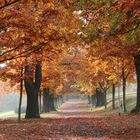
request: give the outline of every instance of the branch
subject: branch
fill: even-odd
[[[7,3],[6,1],[5,4],[2,6],[0,6],[0,10],[11,5],[16,3],[17,2],[21,0],[14,0],[14,1]]]
[[[109,81],[107,80],[106,86],[104,87],[103,87],[100,81],[99,84],[100,88],[106,92],[110,87],[112,85],[109,85]]]
[[[126,31],[121,33],[122,34],[126,34],[132,31],[137,29],[139,26],[139,25],[138,23],[135,27]]]
[[[1,53],[0,56],[1,58],[3,55],[7,55],[5,54],[10,53],[21,47],[20,45],[12,49]]]
[[[23,57],[26,57],[32,53],[35,52],[40,51],[38,50],[42,49],[42,46],[43,48],[46,44],[47,46],[47,43],[43,43],[45,42],[41,43],[37,46],[35,48],[35,46],[31,48],[21,52],[22,53],[18,53],[17,55],[9,57],[10,58],[5,58],[1,60],[0,59],[0,63],[2,63],[6,61],[15,59]]]
[[[127,79],[130,73],[131,72],[128,72],[125,77],[125,79]]]
[[[104,90],[104,89],[101,83],[99,81],[99,85],[102,90]]]

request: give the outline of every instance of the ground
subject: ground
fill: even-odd
[[[18,123],[16,119],[11,118],[11,119],[4,120],[0,120],[0,140],[139,140],[140,138],[140,115],[122,115],[120,116],[116,114],[112,115],[102,116],[99,112],[95,112],[93,111],[85,100],[71,100],[69,101],[64,103],[58,111],[59,112],[55,112],[47,114],[42,114],[40,119],[28,120],[22,119],[20,123]]]

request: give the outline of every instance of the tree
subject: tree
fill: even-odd
[[[139,34],[140,30],[139,21],[139,10],[138,6],[140,2],[138,0],[130,1],[122,1],[124,0],[116,1],[86,1],[84,0],[80,5],[79,9],[81,10],[80,19],[83,19],[87,21],[81,26],[82,37],[85,41],[85,42],[90,44],[90,48],[94,51],[90,52],[90,53],[94,52],[104,59],[107,55],[121,58],[125,55],[126,59],[128,56],[132,58],[132,61],[134,57],[136,72],[138,72],[138,68],[139,54]],[[136,107],[137,108],[132,111],[139,112],[140,105],[139,104],[139,80],[137,80],[137,84],[138,88],[137,93],[137,103]]]
[[[115,109],[115,84],[113,84],[112,87],[112,109]]]
[[[19,82],[18,78],[20,74],[19,69],[19,65],[18,63],[20,58],[20,66],[25,67],[24,79],[24,83],[27,94],[27,105],[26,118],[39,117],[38,109],[37,94],[39,90],[41,82],[41,74],[42,72],[41,67],[41,63],[37,62],[48,63],[53,60],[58,59],[58,55],[60,55],[66,49],[65,45],[72,44],[71,42],[75,42],[76,38],[75,33],[77,31],[76,26],[77,22],[72,10],[71,7],[73,5],[73,1],[62,1],[64,2],[58,1],[44,1],[40,0],[38,1],[28,0],[26,1],[20,1],[16,3],[12,4],[11,2],[16,2],[14,1],[4,1],[7,3],[0,3],[4,6],[1,10],[0,21],[1,19],[0,26],[0,42],[1,46],[0,53],[0,63],[5,63],[7,68],[3,68],[2,77],[10,78],[13,85]],[[34,103],[36,108],[32,111],[31,110]],[[35,74],[35,82],[34,80],[34,72]],[[56,65],[53,62],[52,65]]]
[[[38,99],[38,95],[40,88],[42,76],[41,65],[39,62],[36,64],[35,75],[35,81],[34,83],[33,70],[29,65],[25,66],[25,81],[24,79],[25,84],[25,88],[27,95],[27,103],[26,114],[25,118],[35,118],[37,117],[38,119],[39,115]]]
[[[118,1],[102,0],[98,1],[88,0],[90,1],[82,0],[78,1],[72,0],[48,0],[46,1],[42,0],[36,1],[32,0],[22,1],[18,1],[6,0],[5,3],[1,3],[2,8],[0,8],[1,12],[0,19],[0,42],[1,46],[0,51],[0,63],[4,63],[6,67],[2,69],[1,78],[10,79],[13,85],[20,82],[20,68],[25,67],[24,79],[24,83],[27,94],[28,100],[35,97],[36,98],[31,100],[36,103],[36,113],[31,114],[27,111],[27,117],[38,117],[37,100],[37,95],[41,83],[42,88],[49,88],[49,89],[53,95],[57,96],[67,92],[73,91],[76,86],[82,93],[89,95],[94,95],[97,88],[98,88],[106,95],[107,91],[112,85],[117,84],[117,69],[116,58],[123,60],[125,64],[121,63],[124,97],[124,106],[125,104],[125,89],[126,81],[130,81],[129,73],[133,74],[134,68],[132,64],[132,69],[127,65],[134,59],[138,82],[137,103],[135,111],[139,111],[140,106],[139,91],[139,63],[140,59],[139,48],[139,35],[140,31],[139,22],[139,7],[138,9],[139,0],[127,1],[122,0]],[[28,111],[31,105],[28,101],[27,106]],[[105,108],[107,103],[105,99]],[[34,78],[34,73],[35,75],[35,81]]]

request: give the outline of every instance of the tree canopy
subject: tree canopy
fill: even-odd
[[[0,63],[5,65],[4,67],[0,67],[1,72],[0,74],[0,78],[4,80],[10,78],[12,85],[19,84],[21,68],[29,64],[33,71],[32,71],[35,75],[35,67],[39,62],[42,66],[42,87],[49,87],[55,90],[58,94],[65,90],[66,84],[70,88],[76,87],[88,94],[93,94],[98,87],[106,91],[113,84],[117,84],[118,80],[117,78],[118,59],[121,71],[121,77],[124,75],[128,82],[133,82],[135,73],[136,58],[139,54],[140,46],[139,47],[140,31],[140,1],[138,0],[82,0],[40,0],[36,1],[32,0],[0,0]]]

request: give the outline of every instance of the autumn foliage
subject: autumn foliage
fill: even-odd
[[[139,51],[139,42],[140,28],[139,24],[140,20],[140,7],[139,9],[140,1],[138,0],[121,0],[117,1],[109,0],[88,0],[90,1],[82,0],[78,1],[72,0],[40,0],[36,1],[30,0],[4,0],[0,2],[0,48],[0,62],[6,66],[1,68],[0,78],[4,80],[9,79],[11,80],[12,86],[18,84],[20,80],[20,70],[28,65],[32,71],[32,77],[35,77],[36,73],[36,67],[38,64],[41,66],[42,78],[41,88],[49,88],[53,91],[55,95],[65,93],[72,88],[78,88],[83,93],[87,95],[95,94],[97,88],[102,89],[105,93],[113,84],[118,85],[118,65],[119,63],[121,80],[125,87],[126,82],[134,82],[135,68],[137,76],[139,75],[139,67],[138,65],[140,56]],[[137,106],[138,112],[140,107],[139,94],[140,91],[138,87]],[[27,80],[30,76],[25,73],[22,79]],[[36,81],[32,79],[32,84]]]

